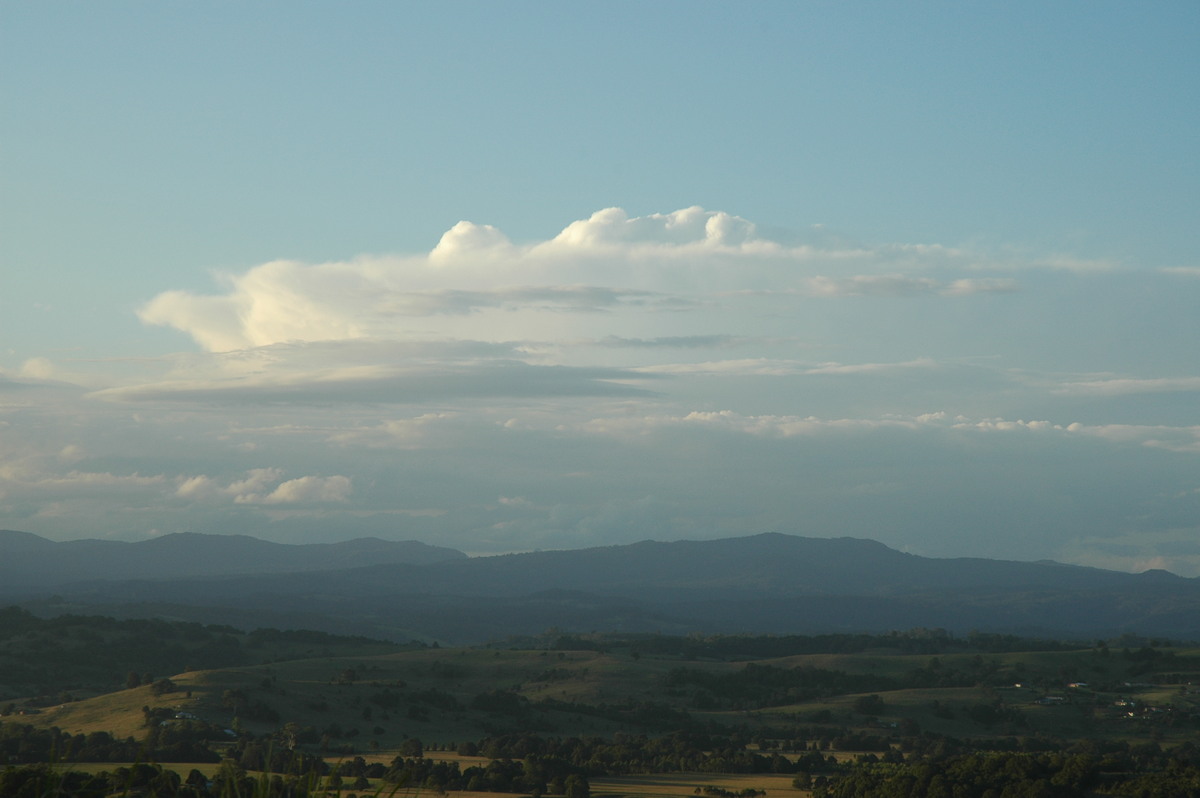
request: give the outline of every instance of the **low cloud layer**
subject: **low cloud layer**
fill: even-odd
[[[769,237],[738,216],[695,208],[638,217],[611,207],[570,223],[548,240],[518,243],[488,224],[459,222],[428,253],[355,257],[332,263],[273,261],[218,275],[212,292],[168,291],[145,301],[140,319],[182,332],[180,351],[151,358],[80,362],[49,353],[0,378],[0,516],[5,526],[61,538],[104,536],[132,539],[175,531],[237,532],[286,541],[360,537],[416,538],[477,553],[773,532],[870,537],[915,553],[1060,560],[1132,569],[1155,563],[1187,574],[1200,573],[1200,434],[1194,409],[1200,378],[1191,342],[1199,339],[1200,280],[1186,268],[1150,272],[1048,252],[1028,257],[925,242],[827,244],[828,235]]]

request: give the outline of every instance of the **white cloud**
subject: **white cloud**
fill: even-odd
[[[1087,425],[1075,423],[1066,427],[1069,431],[1098,438],[1115,443],[1133,444],[1180,453],[1200,453],[1200,425],[1188,426],[1114,424]]]
[[[61,449],[58,454],[58,459],[63,462],[70,463],[76,463],[86,458],[87,454],[81,446],[74,444],[68,444]]]
[[[787,245],[762,237],[751,222],[726,213],[695,208],[631,218],[620,208],[609,208],[572,223],[550,240],[517,246],[496,228],[462,221],[446,232],[431,253],[415,257],[364,257],[349,261],[308,265],[293,261],[271,261],[239,274],[221,275],[226,293],[210,297],[175,290],[158,295],[139,311],[144,322],[181,329],[209,351],[227,351],[289,342],[377,338],[410,339],[462,328],[462,320],[438,317],[476,316],[479,321],[470,329],[482,340],[493,340],[497,329],[509,337],[530,337],[562,325],[546,315],[619,310],[638,314],[700,306],[726,292],[798,292],[813,296],[965,294],[1014,290],[1012,280],[960,276],[949,280],[908,271],[977,269],[977,259],[962,251],[936,245],[891,245],[837,249]],[[828,269],[856,269],[852,275],[831,274]]]
[[[192,501],[207,501],[222,499],[245,505],[305,504],[310,503],[346,503],[352,491],[352,483],[349,477],[338,475],[328,477],[306,476],[283,481],[283,470],[275,468],[259,468],[247,471],[243,477],[222,481],[206,475],[200,475],[178,478],[174,496]]]
[[[890,373],[912,370],[919,370],[924,371],[938,368],[938,364],[930,358],[920,358],[910,361],[898,363],[870,363],[852,364],[828,363],[806,369],[805,373],[814,375],[821,374],[831,374],[844,375]]]
[[[201,475],[183,478],[180,482],[175,493],[179,498],[204,500],[223,491],[211,477]]]
[[[939,295],[952,297],[992,293],[1012,293],[1021,289],[1015,280],[1004,278],[958,278],[947,282],[928,277],[899,274],[881,274],[877,275],[856,275],[848,277],[832,277],[821,275],[809,279],[807,285],[809,295],[825,297],[860,296],[893,297]]]
[[[761,358],[748,358],[733,360],[709,361],[694,363],[662,364],[639,368],[639,372],[669,375],[706,375],[739,376],[765,375],[778,376],[806,373],[805,365],[796,362]]]
[[[762,358],[741,359],[690,363],[662,364],[638,368],[638,372],[672,375],[768,376],[825,375],[868,375],[891,374],[914,370],[927,371],[939,369],[939,364],[927,357],[899,363],[870,363],[852,364],[830,363],[812,364],[799,361]]]
[[[961,296],[982,293],[1011,293],[1020,290],[1019,284],[1014,280],[1003,278],[984,278],[980,279],[968,278],[960,278],[951,281],[940,290],[942,294],[950,296]]]
[[[243,477],[226,480],[223,485],[218,479],[205,475],[184,476],[177,478],[176,497],[198,501],[205,501],[220,497],[224,497],[239,503],[249,503],[261,500],[264,492],[274,488],[281,480],[283,472],[276,468],[257,468],[246,472]]]
[[[578,430],[586,433],[641,436],[656,430],[695,427],[762,437],[787,438],[823,434],[859,434],[882,430],[902,430],[975,434],[1008,433],[1038,433],[1051,434],[1065,440],[1067,436],[1084,436],[1118,444],[1130,444],[1185,453],[1200,453],[1200,426],[1132,425],[1089,425],[1073,422],[1064,424],[1039,419],[969,418],[940,411],[911,415],[890,415],[872,418],[823,418],[814,416],[748,415],[729,410],[695,411],[679,415],[618,416],[591,419],[579,425]]]
[[[281,469],[275,468],[258,468],[248,472],[244,478],[230,483],[222,491],[233,496],[236,501],[251,501],[270,486],[278,482],[281,478],[283,473]]]
[[[47,358],[41,357],[27,359],[22,365],[19,372],[21,377],[29,378],[39,380],[54,379],[57,373],[57,370],[52,362]]]
[[[1142,378],[1119,378],[1115,377],[1066,382],[1055,388],[1055,393],[1078,395],[1114,396],[1136,394],[1174,392],[1189,392],[1200,391],[1200,377]]]
[[[350,478],[340,475],[326,477],[307,476],[286,481],[277,486],[273,491],[260,500],[264,504],[324,503],[328,502],[343,503],[348,501],[352,488]]]
[[[762,437],[789,438],[822,434],[867,433],[882,429],[898,429],[913,430],[932,425],[944,426],[945,413],[932,413],[911,417],[869,418],[842,418],[828,419],[809,416],[745,415],[729,410],[714,411],[694,411],[681,415],[664,415],[594,419],[583,425],[580,430],[590,433],[620,435],[642,435],[662,429],[681,429],[690,427]]]
[[[1005,432],[1074,431],[1079,429],[1079,425],[1070,425],[1065,427],[1043,420],[1026,421],[1022,419],[1013,420],[999,419],[985,419],[974,421],[960,419],[955,422],[954,426],[958,429],[967,429],[988,432]]]
[[[363,446],[369,448],[418,449],[434,446],[462,445],[464,442],[460,436],[447,429],[448,423],[459,417],[458,413],[437,412],[423,414],[414,418],[388,419],[379,424],[338,432],[329,437],[332,442],[347,445]]]
[[[811,295],[832,297],[839,296],[903,296],[936,293],[942,286],[936,279],[891,274],[889,275],[857,275],[846,278],[832,278],[825,276],[817,276],[809,279],[808,288]]]
[[[1097,273],[1114,271],[1119,267],[1115,261],[1108,259],[1090,259],[1067,255],[1058,255],[1034,260],[1029,264],[1034,267],[1062,271],[1081,273]]]
[[[760,338],[742,337],[720,334],[711,335],[663,336],[652,338],[630,338],[614,335],[610,335],[598,340],[584,343],[610,348],[677,348],[688,349],[711,348],[731,348],[741,346],[747,346],[769,342]]]
[[[68,489],[75,491],[86,489],[141,488],[162,485],[167,481],[163,475],[151,475],[147,476],[136,474],[123,475],[104,472],[93,472],[71,471],[61,476],[45,476],[38,479],[32,484],[41,489],[59,490]]]
[[[496,228],[490,225],[479,225],[465,220],[459,222],[444,234],[430,254],[430,260],[437,264],[452,263],[465,257],[472,257],[481,253],[494,256],[511,255],[516,251],[508,238]]]

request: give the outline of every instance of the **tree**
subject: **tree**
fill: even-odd
[[[879,715],[884,711],[885,705],[883,701],[877,693],[865,696],[861,696],[854,701],[853,706],[854,711],[860,714],[871,715]]]
[[[565,781],[565,792],[566,798],[590,798],[590,785],[586,777],[580,774],[571,774]]]

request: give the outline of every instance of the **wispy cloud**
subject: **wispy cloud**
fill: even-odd
[[[1200,377],[1140,378],[1124,378],[1112,377],[1062,383],[1054,389],[1056,393],[1075,395],[1113,396],[1139,394],[1200,391]]]
[[[123,402],[152,401],[246,403],[308,403],[344,402],[393,404],[503,397],[642,396],[648,391],[625,382],[645,379],[645,375],[631,370],[532,365],[515,361],[474,364],[397,368],[384,365],[349,367],[318,372],[250,375],[218,381],[198,381],[178,380],[105,389],[91,394],[93,398]]]
[[[445,314],[466,314],[489,308],[516,310],[524,308],[553,312],[576,313],[581,312],[596,313],[624,304],[653,304],[655,292],[614,289],[594,286],[544,286],[532,287],[500,288],[491,291],[435,290],[420,292],[398,292],[380,303],[378,309],[381,314],[393,314],[401,316],[419,316]]]
[[[632,348],[647,349],[670,348],[693,349],[718,348],[728,348],[761,342],[761,339],[750,338],[719,334],[715,335],[664,336],[652,338],[633,338],[611,335],[589,343],[606,348]]]

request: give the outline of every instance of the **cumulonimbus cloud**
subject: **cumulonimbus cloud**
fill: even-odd
[[[924,273],[932,270],[965,272],[977,266],[967,253],[937,245],[893,245],[834,249],[781,243],[761,235],[753,223],[727,213],[694,208],[633,218],[619,208],[609,208],[569,224],[552,239],[517,246],[496,228],[463,221],[452,227],[429,253],[400,257],[365,257],[316,265],[278,259],[239,273],[219,276],[224,292],[212,295],[170,290],[152,299],[138,313],[144,322],[181,329],[208,351],[229,351],[289,342],[442,335],[452,324],[462,330],[462,316],[482,317],[476,337],[487,339],[489,331],[564,327],[547,317],[621,310],[651,313],[700,307],[706,299],[733,292],[798,293],[814,297],[940,295],[951,296],[1016,290],[1012,279],[952,274],[949,279]],[[522,328],[521,318],[533,319]]]

